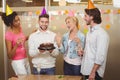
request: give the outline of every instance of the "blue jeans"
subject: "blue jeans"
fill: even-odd
[[[76,65],[68,64],[68,63],[64,61],[64,75],[70,75],[77,76],[82,75],[80,72],[81,66],[80,65]]]
[[[33,67],[33,74],[37,75],[41,74],[45,75],[44,74],[50,75],[54,75],[55,73],[55,67],[51,68],[49,68],[41,69],[39,73],[37,70],[37,68]]]

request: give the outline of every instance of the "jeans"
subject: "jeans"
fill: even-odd
[[[103,78],[99,76],[100,75],[96,72],[95,76],[95,80],[103,80]],[[89,75],[86,76],[85,75],[83,80],[87,80],[89,77]]]
[[[49,68],[41,69],[39,73],[37,70],[37,68],[33,67],[33,74],[37,75],[41,74],[45,75],[44,74],[50,75],[54,75],[55,73],[55,67],[51,68]]]
[[[64,61],[64,75],[70,75],[77,76],[82,75],[80,72],[81,66],[80,65],[76,65],[68,64],[68,63]]]

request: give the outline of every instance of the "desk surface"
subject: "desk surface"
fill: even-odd
[[[30,75],[24,76],[26,75],[22,76],[24,75],[20,76],[17,77],[19,78],[13,77],[8,79],[11,80],[82,80],[81,77],[82,76],[70,76],[56,75]]]

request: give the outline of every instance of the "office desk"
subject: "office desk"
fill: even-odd
[[[26,75],[21,75],[21,76],[9,78],[8,80],[82,80],[82,77],[80,76],[70,76],[56,75],[28,75],[24,76]]]

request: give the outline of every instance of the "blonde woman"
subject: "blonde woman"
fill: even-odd
[[[84,42],[85,38],[83,33],[79,30],[79,22],[77,18],[73,16],[68,16],[65,20],[67,28],[68,28],[68,32],[64,34],[62,39],[60,39],[60,37],[55,38],[57,39],[57,42],[59,49],[60,47],[60,52],[64,54],[64,75],[81,75],[80,71],[81,67],[81,52],[79,52],[79,50],[82,51],[80,50],[84,48]]]

